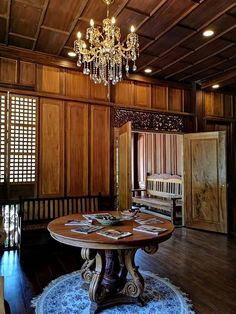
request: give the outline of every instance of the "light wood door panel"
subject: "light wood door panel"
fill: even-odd
[[[184,134],[184,180],[185,202],[185,212],[186,226],[204,230],[227,233],[227,197],[226,166],[226,133],[222,131],[220,132],[211,132],[188,134]]]
[[[91,144],[90,177],[91,194],[96,194],[100,192],[104,195],[109,195],[110,191],[110,111],[109,107],[96,105],[91,105]]]
[[[67,168],[66,172],[67,188],[67,195],[70,196],[84,195],[88,195],[88,105],[69,102],[71,103],[66,103],[66,162]]]
[[[39,168],[39,195],[44,197],[49,196],[63,196],[64,192],[64,102],[57,100],[45,99],[41,99],[40,106],[40,145]]]
[[[131,183],[131,122],[128,122],[121,127],[120,126],[119,133],[119,154],[118,163],[119,171],[118,180],[119,196],[118,194],[119,200],[119,210],[130,209],[132,204]]]

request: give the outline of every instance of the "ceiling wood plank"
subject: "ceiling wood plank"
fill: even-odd
[[[9,0],[7,10],[6,28],[6,33],[5,42],[7,46],[9,42],[9,38],[10,22],[10,18],[11,12],[12,0]]]
[[[197,29],[191,34],[187,35],[184,38],[161,54],[160,55],[159,57],[163,57],[178,46],[180,45],[188,39],[195,35],[196,33],[201,31],[206,28],[217,19],[235,6],[235,4],[230,4],[230,5],[224,8],[225,9],[221,11],[205,23],[198,29]],[[145,65],[145,67],[149,66],[153,63],[151,61],[150,63]],[[158,73],[154,73],[153,71],[152,75],[156,75]],[[145,47],[141,50],[144,51],[145,51],[146,47]],[[157,61],[158,58],[154,58],[156,59],[152,61]],[[139,70],[143,70],[144,67],[143,67]],[[187,57],[189,54],[186,55],[186,56]],[[182,26],[181,22],[180,25]],[[177,62],[179,61],[178,59]]]
[[[165,79],[168,79],[173,76],[179,73],[184,71],[184,70],[188,68],[188,69],[193,66],[208,59],[213,56],[214,56],[223,51],[228,49],[229,48],[230,48],[235,45],[231,43],[228,44],[228,45],[220,50],[215,51],[214,53],[210,54],[206,57],[199,60],[192,65],[182,69],[183,70],[176,71],[165,77]],[[168,66],[162,68],[165,69],[169,68],[169,64]],[[181,58],[180,56],[179,61],[183,60],[182,56]],[[173,62],[172,65],[173,65],[177,62]]]
[[[48,8],[49,2],[51,0],[46,0],[43,6],[42,11],[38,25],[38,26],[35,36],[35,42],[34,42],[32,50],[35,50],[37,42],[39,37],[40,31],[44,18],[46,14],[47,6]]]
[[[68,35],[65,39],[58,52],[58,55],[62,55],[61,54],[63,50],[65,45],[69,39],[73,32],[79,20],[79,19],[81,16],[88,3],[88,0],[84,0],[81,5],[80,8],[80,9],[73,21],[69,30]]]
[[[236,78],[236,66],[235,66],[231,68],[233,69],[228,70],[223,73],[222,72],[217,75],[215,75],[213,79],[209,80],[207,80],[201,84],[201,86],[203,89],[213,85],[217,83],[221,83],[225,81],[229,80],[233,78]]]
[[[204,47],[208,45],[212,42],[221,37],[225,34],[231,30],[236,29],[236,25],[233,25],[233,26],[219,34],[201,45],[194,50],[191,54],[192,54]],[[193,64],[193,66],[203,61],[204,60],[206,60],[209,56],[206,58],[204,58],[199,60]],[[169,78],[182,71],[178,71],[180,72],[175,72],[168,76],[168,78]],[[173,65],[176,62],[172,62],[174,63],[171,63],[166,67],[163,68],[165,69]],[[182,56],[178,61],[183,60],[185,57],[186,56]],[[228,47],[230,47],[234,45],[234,43],[231,43],[232,45]],[[219,52],[226,50],[224,49],[220,51]],[[190,55],[189,53],[188,56]],[[212,56],[211,54],[210,56]],[[177,63],[177,60],[176,61]]]
[[[41,29],[52,31],[58,33],[65,34],[63,35],[68,35],[69,33],[69,32],[58,29],[57,29],[43,25],[41,25]]]
[[[190,74],[185,76],[179,80],[180,82],[195,76],[197,74],[199,74],[213,67],[212,66],[211,64],[210,66],[206,67],[203,68],[198,71],[194,71],[194,73]],[[221,61],[214,63],[214,68],[218,66],[216,65],[220,65],[226,62],[236,59],[236,56],[233,56],[227,59],[222,59]],[[183,71],[186,70],[185,68]]]

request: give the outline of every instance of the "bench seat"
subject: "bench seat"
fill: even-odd
[[[148,175],[146,181],[146,188],[144,194],[142,189],[142,193],[145,195],[137,195],[137,191],[133,190],[134,194],[132,198],[133,203],[136,204],[147,207],[151,212],[153,209],[158,216],[158,210],[161,217],[165,217],[165,211],[167,214],[166,216],[167,220],[170,216],[173,223],[175,223],[176,217],[176,211],[182,208],[182,178],[176,175],[160,174],[154,174],[152,175]],[[147,209],[144,211],[147,212]]]

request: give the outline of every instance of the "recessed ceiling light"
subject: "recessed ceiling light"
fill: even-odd
[[[69,51],[68,54],[70,57],[75,57],[76,55],[76,53],[72,51]]]
[[[152,71],[152,69],[148,68],[143,71],[146,73],[151,73]]]
[[[209,37],[213,35],[214,33],[214,31],[210,29],[207,30],[206,29],[203,33],[204,38],[205,37]]]
[[[213,89],[218,89],[220,87],[219,84],[215,84],[213,85],[212,86]]]

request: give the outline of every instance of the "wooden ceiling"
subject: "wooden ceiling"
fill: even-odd
[[[195,82],[207,87],[216,82],[225,85],[235,86],[236,82],[236,0],[231,0],[115,0],[110,9],[110,16],[114,15],[124,37],[128,34],[131,23],[136,27],[140,42],[140,56],[137,61],[138,73],[142,74],[147,66],[152,68],[152,77],[186,83]],[[95,19],[95,24],[101,24],[102,19],[106,17],[106,7],[102,0],[0,0],[0,49],[6,46],[14,46],[36,51],[68,58],[67,53],[73,49],[73,43],[79,30],[84,34],[91,18]],[[202,31],[208,28],[213,29],[215,33],[213,37],[206,38],[202,36]]]

